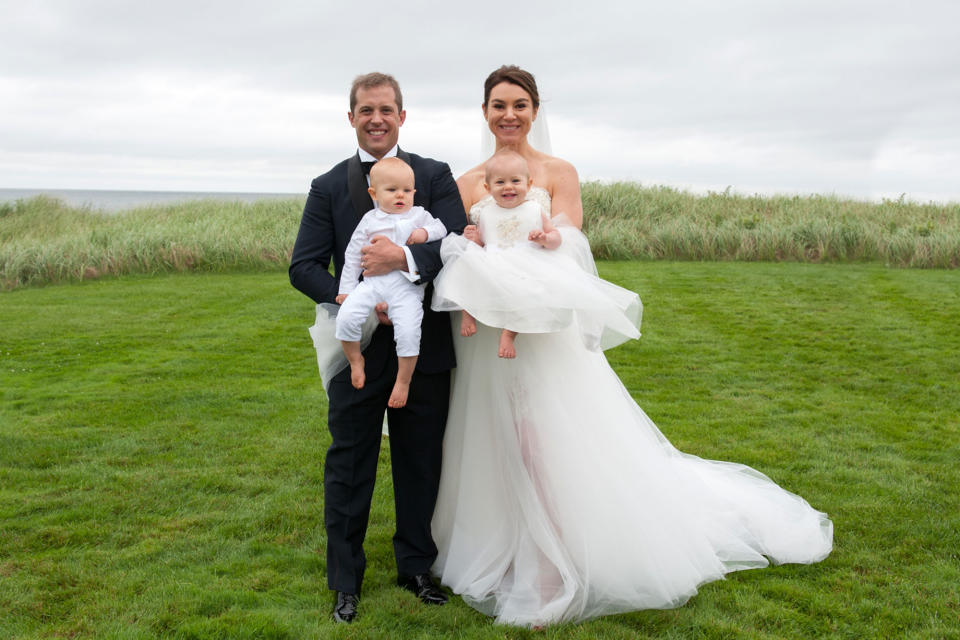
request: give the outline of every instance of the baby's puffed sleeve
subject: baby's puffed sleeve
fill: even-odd
[[[426,210],[422,210],[422,219],[417,223],[417,228],[424,228],[428,234],[428,242],[440,240],[447,235],[447,230],[445,226],[439,219],[435,218]]]

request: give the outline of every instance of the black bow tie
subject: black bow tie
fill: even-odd
[[[361,165],[363,170],[364,175],[369,175],[371,167],[375,164],[375,161],[361,161]]]

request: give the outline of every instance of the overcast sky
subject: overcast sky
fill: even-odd
[[[519,64],[536,75],[548,114],[554,153],[574,163],[582,179],[628,180],[700,191],[727,189],[742,193],[816,193],[960,202],[960,3],[956,0],[700,0],[471,3],[316,0],[305,2],[186,1],[0,0],[0,187],[284,192],[305,193],[311,179],[354,151],[356,140],[346,118],[348,88],[355,74],[376,70],[394,73],[403,88],[407,120],[400,133],[403,148],[447,161],[457,175],[480,161],[482,80],[503,63]]]

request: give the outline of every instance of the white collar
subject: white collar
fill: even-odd
[[[368,152],[362,148],[358,148],[359,159],[363,162],[367,162],[371,161],[376,162],[378,159]],[[398,144],[396,144],[382,157],[396,157],[398,150]]]
[[[378,219],[382,219],[393,216],[406,216],[414,211],[416,205],[412,207],[407,212],[399,213],[391,213],[381,210],[379,206],[375,202],[374,211],[374,216],[378,218]]]

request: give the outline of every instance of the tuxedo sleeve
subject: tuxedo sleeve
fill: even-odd
[[[461,233],[467,221],[459,191],[447,163],[437,163],[440,168],[434,175],[431,181],[431,196],[429,204],[424,207],[438,220],[442,223],[448,232]],[[431,282],[443,267],[440,255],[440,240],[409,246],[417,265],[421,282]]]
[[[304,209],[296,241],[292,252],[289,276],[292,285],[317,303],[327,302],[334,303],[338,290],[338,281],[328,270],[335,246],[335,231],[329,193],[319,187],[316,179],[311,187]]]

